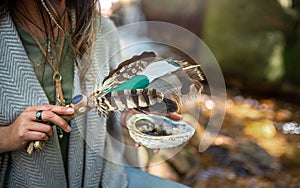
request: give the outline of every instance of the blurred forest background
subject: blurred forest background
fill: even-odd
[[[148,157],[145,164],[150,166],[144,169],[151,173],[194,187],[300,187],[300,84],[300,0],[169,0],[101,0],[102,12],[113,19],[117,26],[139,21],[162,21],[172,23],[185,28],[197,35],[203,40],[215,56],[223,72],[227,88],[226,115],[220,133],[211,147],[201,154],[197,150],[201,133],[197,133],[183,150],[170,159],[158,165],[150,165],[153,158],[162,158],[167,151],[163,151],[149,158],[151,151],[144,151]],[[205,120],[210,109],[205,98],[199,104],[203,110],[201,115]],[[193,48],[191,41],[186,41],[189,46]]]

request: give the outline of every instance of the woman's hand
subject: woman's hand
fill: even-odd
[[[17,151],[23,149],[27,146],[30,141],[41,140],[47,140],[53,136],[53,132],[52,127],[48,124],[54,124],[58,126],[66,132],[70,132],[71,128],[65,120],[58,115],[71,115],[74,113],[74,109],[65,107],[52,105],[42,105],[40,106],[32,106],[25,109],[11,125],[7,126],[0,126],[0,153],[11,151]],[[37,117],[37,111],[41,111],[40,121]]]
[[[175,112],[167,114],[166,113],[166,117],[167,117],[175,121],[179,121],[182,120],[182,115],[179,114]]]

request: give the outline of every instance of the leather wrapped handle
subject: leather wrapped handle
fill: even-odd
[[[92,109],[92,102],[86,97],[88,96],[82,95],[81,94],[76,96],[72,99],[72,103],[68,106],[74,109],[74,114],[69,116],[62,115],[61,117],[65,119],[67,121],[69,121],[77,117],[86,113]]]
[[[86,113],[91,110],[93,106],[93,102],[92,100],[87,98],[87,96],[83,95],[80,94],[80,95],[75,96],[72,100],[71,104],[68,106],[74,109],[74,114],[69,116],[61,115],[61,117],[67,121],[70,121],[75,118]],[[34,150],[42,151],[45,147],[46,146],[44,141],[34,141],[30,142],[27,148],[27,153],[31,155]]]

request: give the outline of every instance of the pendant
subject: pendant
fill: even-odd
[[[58,71],[55,71],[54,75],[53,76],[53,80],[55,81],[56,93],[56,101],[57,105],[64,106],[65,106],[65,101],[63,95],[62,89],[61,82],[62,77]]]
[[[53,75],[53,80],[55,81],[56,93],[56,105],[63,106],[65,106],[65,101],[63,95],[61,84],[61,81],[62,77],[58,71],[55,71]],[[64,131],[59,127],[57,125],[57,133],[60,139],[62,139],[64,135]]]

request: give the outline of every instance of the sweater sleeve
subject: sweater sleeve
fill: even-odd
[[[104,17],[102,17],[101,22],[102,27],[104,31],[102,32],[107,36],[106,38],[107,42],[106,44],[110,58],[109,56],[109,60],[110,70],[117,68],[117,67],[121,62],[121,56],[120,41],[117,28],[116,27],[113,21],[108,18]]]
[[[1,153],[0,156],[0,187],[4,187],[6,186],[5,183],[7,178],[6,178],[8,173],[7,172],[9,168],[8,168],[10,164],[10,152],[5,152],[7,153]]]
[[[125,186],[127,185],[127,176],[125,171],[123,162],[124,154],[124,147],[122,135],[122,128],[119,120],[120,112],[114,112],[116,113],[111,113],[107,121],[107,132],[105,140],[105,144],[104,157],[105,159],[102,182],[102,185],[109,185],[109,187],[119,187],[120,185]],[[96,39],[95,59],[100,66],[101,74],[102,75],[98,75],[97,82],[102,79],[109,74],[109,71],[116,68],[119,65],[121,58],[120,44],[117,29],[112,20],[105,17],[101,17],[99,31],[97,32]],[[109,169],[115,169],[112,174]]]

